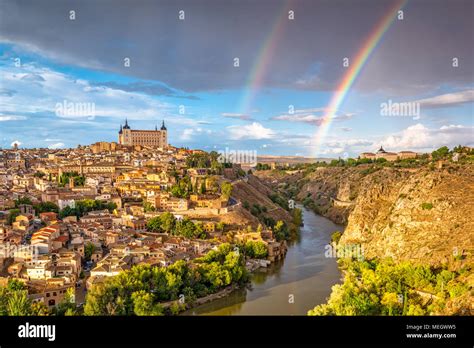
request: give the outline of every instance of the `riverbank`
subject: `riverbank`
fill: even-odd
[[[326,247],[330,242],[332,232],[344,228],[302,207],[304,224],[301,228],[299,238],[288,245],[288,249],[285,259],[275,263],[266,268],[260,268],[252,272],[249,286],[240,287],[222,296],[201,305],[195,305],[190,309],[180,315],[304,315],[317,304],[325,303],[333,285],[340,282],[341,275],[337,265],[336,258],[325,256]]]

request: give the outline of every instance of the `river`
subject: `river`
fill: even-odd
[[[331,234],[337,230],[342,231],[343,227],[335,224],[329,220],[302,207],[304,224],[301,228],[299,239],[289,245],[287,254],[284,261],[279,262],[264,270],[255,272],[251,279],[251,285],[247,288],[236,290],[228,296],[197,307],[183,313],[185,315],[304,315],[317,304],[325,303],[333,285],[340,282],[341,275],[337,267],[336,259],[325,257],[325,246],[329,243]]]

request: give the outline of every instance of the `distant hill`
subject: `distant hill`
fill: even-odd
[[[334,158],[315,158],[311,157],[293,156],[279,156],[266,155],[262,156],[258,156],[256,160],[260,163],[273,163],[271,162],[280,163],[287,163],[291,164],[304,163],[327,162],[329,163]]]

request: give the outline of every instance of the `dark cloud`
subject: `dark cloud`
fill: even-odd
[[[166,96],[176,98],[186,99],[193,100],[199,100],[200,98],[196,96],[190,95],[183,95],[179,94],[179,92],[161,84],[150,82],[143,81],[139,81],[127,83],[119,83],[112,81],[107,81],[105,82],[91,82],[91,85],[99,87],[106,87],[118,90],[129,92],[137,92],[155,96]]]
[[[159,96],[166,95],[173,93],[171,89],[165,86],[153,83],[141,82],[134,82],[125,84],[121,83],[110,81],[108,82],[92,82],[91,85],[101,87],[109,87],[109,88],[121,90],[129,92],[138,92],[145,93],[151,95],[155,95]]]
[[[16,94],[17,92],[16,90],[5,88],[0,88],[0,96],[3,96],[10,97]]]
[[[260,66],[265,70],[262,79],[263,86],[317,90],[333,89],[346,71],[342,66],[342,57],[353,57],[373,30],[374,26],[393,4],[394,0],[336,0],[332,1],[314,0],[260,0],[188,0],[166,1],[129,0],[117,1],[3,0],[1,6],[0,31],[2,38],[7,41],[22,44],[62,63],[100,69],[141,79],[161,81],[172,88],[188,92],[216,90],[245,86],[263,47],[274,47]],[[464,86],[473,80],[472,22],[473,4],[472,0],[409,0],[406,6],[404,20],[394,22],[371,57],[355,86],[362,91],[384,91],[395,94],[431,91],[441,83],[456,86]],[[290,7],[295,13],[295,20],[288,21],[285,15]],[[453,57],[459,58],[459,67],[453,69],[451,62]],[[69,21],[69,10],[76,10],[76,20]],[[185,9],[185,21],[178,20],[178,12]],[[233,68],[234,57],[240,58],[240,68]],[[131,67],[124,67],[123,59],[130,58]],[[153,87],[148,93],[162,93],[159,87]],[[272,31],[277,34],[275,41],[270,41]],[[275,25],[281,17],[281,25]]]
[[[230,118],[244,120],[246,121],[253,120],[253,119],[250,115],[246,114],[236,113],[222,113],[221,116],[223,116],[225,118]]]

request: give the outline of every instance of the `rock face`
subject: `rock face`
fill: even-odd
[[[474,167],[470,165],[452,165],[447,168],[440,169],[420,168],[375,168],[367,166],[347,167],[323,167],[297,179],[295,184],[294,176],[278,177],[278,184],[293,185],[298,186],[297,195],[298,200],[309,202],[313,209],[337,223],[348,224],[340,241],[341,245],[361,244],[365,258],[384,257],[391,257],[397,260],[407,260],[428,264],[437,265],[450,262],[453,258],[467,258],[466,262],[471,262],[474,249]],[[271,182],[276,178],[269,178],[267,174],[264,181]]]
[[[336,223],[343,224],[347,223],[348,216],[354,207],[355,199],[359,190],[361,180],[363,176],[357,168],[319,167],[315,172],[311,173],[304,179],[306,182],[302,187],[297,196],[299,200],[311,199],[315,205],[314,209],[320,214],[327,217]]]
[[[266,185],[257,177],[251,175],[245,180],[239,180],[234,182],[232,196],[240,202],[247,202],[251,207],[254,203],[267,208],[267,211],[264,215],[272,218],[276,221],[281,220],[289,224],[292,222],[292,217],[287,211],[271,201],[268,196],[273,193],[272,189]],[[248,225],[251,225],[256,228],[260,224],[259,220],[248,211],[242,207],[237,210],[238,220],[241,224],[243,222]]]
[[[442,263],[447,263],[457,255],[469,256],[474,250],[474,173],[471,167],[459,167],[449,170],[430,170],[426,168],[413,171],[388,168],[383,169],[364,178],[360,186],[354,207],[348,218],[348,223],[341,239],[341,244],[361,243],[366,258],[381,257],[391,257],[397,260],[408,260],[436,265]]]

